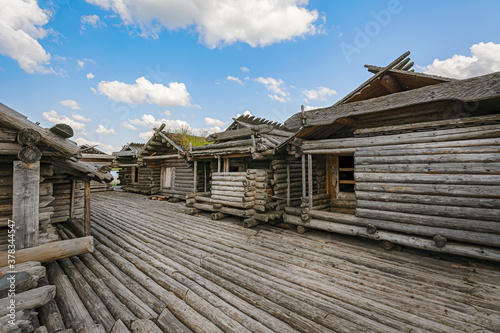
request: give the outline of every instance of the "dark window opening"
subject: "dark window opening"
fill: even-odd
[[[137,183],[139,180],[139,168],[135,167],[133,171],[134,173],[134,183]]]
[[[229,172],[240,172],[240,167],[238,166],[229,166]]]
[[[339,192],[345,192],[354,193],[355,182],[354,179],[354,156],[339,156]]]

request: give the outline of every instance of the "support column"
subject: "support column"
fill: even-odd
[[[12,210],[12,219],[15,223],[17,228],[16,239],[16,249],[20,249],[38,246],[39,222],[39,196],[40,174],[40,162],[28,163],[20,161],[13,161],[13,187]]]
[[[309,197],[309,209],[311,212],[313,205],[313,169],[312,154],[308,154],[308,185],[309,189],[308,193]]]
[[[302,165],[302,198],[305,198],[306,196],[306,157],[303,153],[301,157]]]
[[[197,161],[194,161],[194,180],[193,189],[193,193],[196,193],[197,191],[197,187],[198,173],[197,175],[198,170],[197,166]]]
[[[287,207],[290,207],[290,199],[291,193],[290,195],[291,190],[291,186],[290,181],[291,181],[290,176],[290,162],[288,161],[286,161],[286,165],[287,179]]]
[[[91,234],[90,213],[90,193],[91,195],[90,188],[90,181],[86,180],[84,184],[84,232],[85,236],[90,236]]]
[[[73,179],[72,182],[70,197],[70,220],[71,222],[74,218],[74,200],[75,194],[76,180]]]

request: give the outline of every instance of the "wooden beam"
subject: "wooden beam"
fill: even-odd
[[[40,165],[39,161],[32,163],[25,163],[21,161],[14,161],[13,177],[12,217],[18,229],[16,235],[16,248],[20,249],[32,247],[38,245],[39,221],[39,194],[40,172]]]
[[[310,154],[308,154],[308,185],[309,189],[308,193],[309,201],[309,210],[312,210],[313,204],[313,178],[312,180],[313,174],[313,168],[312,155]]]
[[[42,141],[46,144],[67,155],[71,156],[80,154],[80,149],[77,144],[58,135],[33,123],[25,118],[19,116],[19,113],[0,103],[0,122],[4,123],[20,131],[27,128],[30,128],[40,133],[42,137]]]
[[[30,261],[37,261],[43,263],[69,257],[74,255],[78,255],[95,251],[94,250],[94,240],[92,236],[84,237],[75,239],[52,242],[29,248],[18,250],[16,252],[16,264],[18,264]],[[0,267],[6,266],[8,263],[7,259],[8,257],[7,252],[0,252]]]
[[[247,137],[251,137],[251,135],[269,133],[275,128],[271,125],[264,124],[262,125],[257,125],[234,130],[227,130],[223,132],[215,133],[210,135],[205,139],[209,142],[225,140],[240,138]]]
[[[287,181],[287,205],[289,208],[290,204],[290,196],[291,192],[290,175],[290,163],[288,160],[286,163]]]
[[[194,161],[194,166],[193,164],[194,169],[194,173],[193,178],[194,176],[193,183],[193,193],[195,193],[197,192],[197,188],[198,174],[198,162],[196,161]]]
[[[303,154],[301,157],[302,167],[302,198],[304,198],[307,196],[306,189],[306,155]]]
[[[384,86],[389,93],[394,93],[399,92],[403,90],[401,86],[395,77],[391,75],[387,74],[386,74],[382,76],[381,82],[382,86]]]
[[[91,232],[90,217],[90,181],[86,180],[84,184],[84,232],[85,236],[90,236]]]
[[[141,156],[146,150],[149,145],[154,141],[156,137],[163,129],[166,125],[163,123],[162,123],[159,128],[155,130],[155,131],[146,144],[142,146],[142,147],[138,153],[137,156]]]
[[[179,157],[179,155],[177,154],[171,154],[169,155],[164,155],[146,156],[142,157],[143,160],[154,160],[171,159],[178,159]]]
[[[346,96],[336,103],[334,104],[335,106],[343,104],[354,96],[361,92],[363,89],[376,80],[384,74],[385,74],[387,70],[391,69],[402,61],[408,56],[410,55],[410,51],[407,51],[384,68],[362,84]],[[306,124],[310,125],[309,122],[309,118]]]
[[[54,162],[58,163],[69,168],[74,169],[84,174],[92,174],[102,181],[110,182],[115,178],[109,173],[100,172],[95,166],[90,163],[67,159],[53,157]]]
[[[74,216],[74,206],[75,192],[76,180],[73,179],[72,182],[70,197],[70,220],[73,220]]]

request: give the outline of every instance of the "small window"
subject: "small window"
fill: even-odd
[[[173,183],[174,168],[172,167],[162,167],[161,172],[161,188],[164,189],[169,189],[172,187]]]
[[[139,181],[139,168],[137,167],[132,167],[131,174],[131,182],[134,183],[138,183]]]
[[[354,156],[339,156],[339,192],[345,192],[354,193],[355,182],[354,179]]]

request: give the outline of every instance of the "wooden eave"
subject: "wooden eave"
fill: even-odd
[[[437,84],[417,89],[392,94],[367,100],[328,107],[304,112],[306,118],[306,122],[305,126],[320,126],[332,124],[339,119],[345,117],[350,117],[386,111],[396,111],[429,103],[449,101],[462,103],[467,102],[475,102],[493,100],[500,98],[500,72],[495,73],[463,80]],[[289,128],[300,128],[302,126],[302,113],[297,113],[288,119],[284,124]]]

